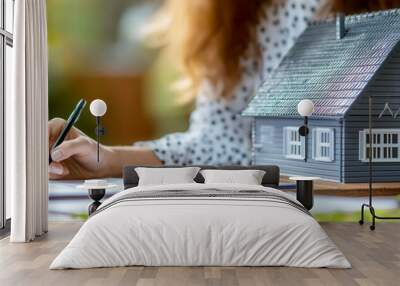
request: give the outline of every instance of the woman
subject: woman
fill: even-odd
[[[190,126],[187,132],[170,134],[158,140],[146,142],[138,142],[132,146],[101,146],[102,161],[98,164],[96,158],[96,143],[77,129],[70,130],[67,140],[50,153],[54,161],[49,167],[50,179],[73,179],[120,176],[123,165],[133,164],[138,165],[244,164],[250,164],[250,121],[239,116],[262,80],[268,80],[268,76],[279,64],[282,58],[305,28],[308,22],[322,16],[326,16],[340,10],[348,14],[395,7],[399,1],[375,1],[360,0],[356,1],[304,0],[238,0],[232,1],[210,0],[168,0],[159,14],[156,27],[168,27],[162,34],[163,42],[179,56],[186,89],[185,94],[196,96],[196,106],[190,118]],[[54,119],[49,122],[49,141],[50,147],[66,123],[61,119]]]

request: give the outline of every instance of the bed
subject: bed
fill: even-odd
[[[272,187],[279,183],[279,168],[272,166],[255,166],[247,168],[262,169],[266,171],[261,185],[202,183],[202,175],[197,175],[194,183],[145,186],[137,186],[138,178],[134,166],[124,168],[124,182],[126,189],[106,200],[86,222],[72,240],[50,265],[50,269],[112,267],[136,265],[153,266],[276,266],[350,268],[349,262],[307,210],[291,196]],[[202,169],[215,167],[201,166]]]

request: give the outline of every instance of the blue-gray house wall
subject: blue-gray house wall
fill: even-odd
[[[287,126],[302,126],[302,120],[277,117],[255,117],[253,131],[253,163],[258,164],[275,164],[280,166],[282,174],[291,175],[299,175],[318,176],[325,179],[347,183],[368,182],[369,172],[368,162],[361,161],[359,154],[360,131],[368,128],[368,103],[369,95],[373,96],[373,102],[372,115],[374,128],[393,129],[400,129],[400,112],[397,118],[386,115],[378,120],[378,116],[387,102],[394,112],[400,110],[400,45],[399,43],[358,98],[349,109],[342,120],[325,119],[323,120],[309,119],[310,130],[314,127],[335,127],[335,154],[333,162],[320,162],[312,159],[312,132],[310,132],[307,154],[308,154],[307,163],[303,160],[287,159],[283,153],[283,128]],[[400,162],[373,162],[373,181],[400,181]],[[269,136],[265,134],[267,129],[262,126],[272,126],[273,133]]]
[[[282,175],[294,175],[317,176],[328,180],[341,181],[342,171],[343,166],[342,161],[342,132],[343,132],[341,120],[309,120],[310,135],[308,137],[307,161],[303,160],[286,158],[284,154],[284,127],[300,127],[303,123],[302,119],[277,118],[255,117],[253,127],[253,164],[270,164],[279,165]],[[335,148],[334,158],[332,162],[327,162],[317,161],[312,158],[312,129],[315,127],[326,127],[334,129],[334,142]]]
[[[255,117],[253,162],[257,164],[275,164],[281,167],[282,173],[294,175],[315,175],[326,179],[344,182],[367,182],[369,177],[368,162],[361,161],[359,154],[360,131],[368,128],[368,96],[374,96],[373,113],[374,128],[391,129],[400,129],[400,10],[388,11],[350,16],[345,18],[346,32],[343,38],[337,39],[335,35],[336,27],[334,21],[326,21],[309,26],[282,61],[280,65],[263,84],[242,114],[246,116]],[[299,126],[303,123],[297,114],[297,103],[306,98],[313,100],[315,104],[314,113],[310,120],[310,126],[331,126],[335,128],[335,157],[333,162],[322,162],[312,159],[312,144],[308,144],[308,161],[289,159],[283,155],[283,126]],[[396,157],[389,162],[373,162],[373,181],[400,181],[400,163]],[[377,121],[378,116],[387,101],[395,112],[399,111],[398,118],[386,116]],[[400,150],[400,147],[391,145],[389,150]],[[380,151],[387,150],[388,146],[381,146]],[[264,126],[271,126],[273,131],[267,128]],[[313,134],[308,138],[311,143]],[[327,118],[317,120],[314,118]],[[271,133],[270,137],[265,133]],[[400,140],[400,134],[396,133]]]
[[[396,129],[400,129],[400,115],[396,118],[386,115],[379,119],[377,118],[387,102],[392,109],[394,114],[400,107],[400,47],[399,43],[360,96],[345,115],[344,122],[345,129],[343,181],[346,182],[368,182],[368,162],[362,162],[359,157],[359,132],[368,128],[368,105],[369,95],[373,96],[372,114],[373,124],[373,128]],[[400,162],[373,162],[373,177],[374,181],[400,181]]]

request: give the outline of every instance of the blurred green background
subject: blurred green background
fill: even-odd
[[[185,130],[188,123],[188,116],[191,110],[191,106],[183,106],[176,103],[176,94],[170,89],[170,85],[177,77],[174,60],[158,50],[148,48],[140,37],[140,29],[149,22],[151,16],[162,3],[157,0],[120,0],[116,1],[96,0],[47,0],[49,52],[49,118],[60,117],[66,118],[80,98],[85,98],[89,102],[97,97],[105,100],[108,105],[108,111],[103,120],[107,132],[102,141],[107,144],[130,144],[136,141],[156,138],[166,133]],[[94,136],[95,121],[87,108],[76,125],[89,135]]]

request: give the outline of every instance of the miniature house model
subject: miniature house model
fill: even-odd
[[[244,111],[242,115],[254,117],[253,136],[253,164],[275,164],[280,166],[282,174],[293,175],[310,175],[329,180],[344,182],[368,182],[369,128],[369,98],[374,95],[374,102],[371,109],[373,124],[372,155],[375,181],[400,181],[400,9],[375,13],[349,16],[339,16],[334,20],[311,24],[303,33],[275,71],[265,82]],[[297,114],[297,104],[303,99],[311,99],[315,105],[315,111],[309,119],[309,134],[305,137],[300,136],[298,130],[304,120]]]

